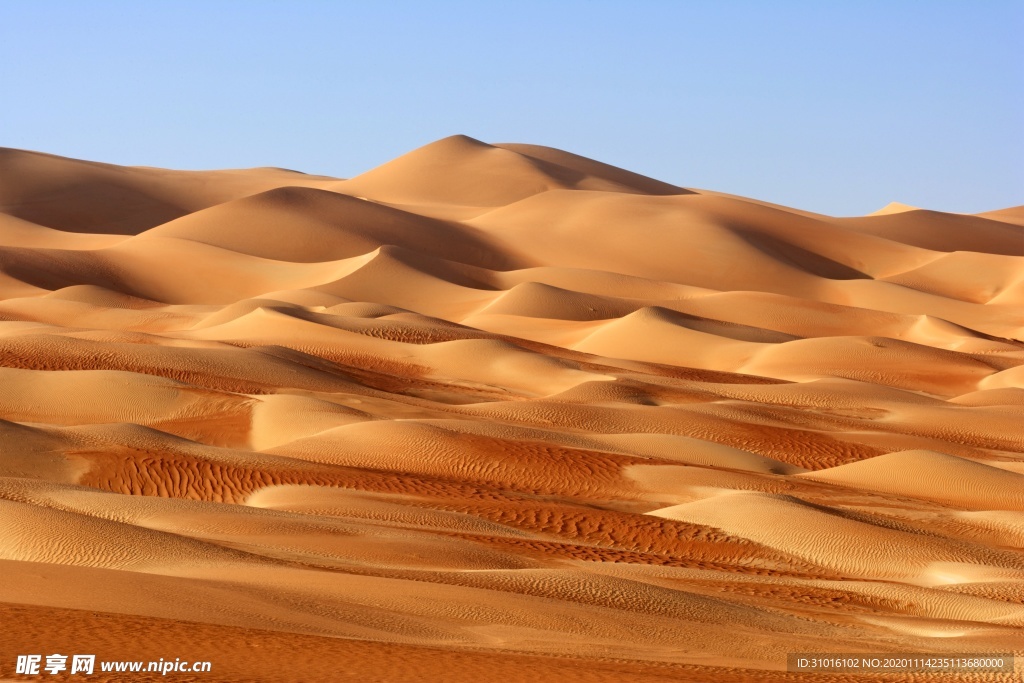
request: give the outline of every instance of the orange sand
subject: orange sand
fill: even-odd
[[[893,204],[865,218],[834,218],[713,192],[680,188],[558,150],[528,145],[490,145],[460,135],[439,141],[347,181],[273,169],[191,172],[115,166],[0,149],[0,676],[11,677],[16,654],[95,650],[107,658],[189,657],[213,661],[213,680],[670,681],[797,680],[784,673],[787,652],[1024,652],[1024,213],[1021,207],[973,215],[946,214]]]

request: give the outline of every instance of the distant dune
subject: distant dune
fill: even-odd
[[[20,653],[94,650],[101,660],[193,656],[211,660],[217,681],[338,681],[339,667],[359,681],[783,681],[787,652],[1024,652],[1024,206],[960,216],[893,203],[867,217],[835,218],[728,195],[681,188],[556,149],[453,136],[346,180],[270,168],[191,172],[110,165],[0,149],[0,611],[4,616],[0,676]]]

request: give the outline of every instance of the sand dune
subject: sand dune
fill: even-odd
[[[906,451],[887,454],[871,459],[805,475],[810,478],[839,485],[936,500],[951,506],[962,506],[969,509],[1001,509],[1020,510],[1024,504],[1024,480],[1019,475],[976,462],[941,453],[928,451]],[[920,476],[920,472],[928,472],[926,479]]]
[[[1001,220],[991,214],[980,214],[976,216],[952,214],[915,209],[865,217],[841,219],[839,224],[862,233],[880,236],[892,241],[942,252],[967,251],[1015,256],[1024,255],[1024,233],[1021,226]]]
[[[282,187],[193,213],[142,233],[146,237],[168,237],[195,241],[238,252],[273,260],[308,263],[339,260],[364,254],[385,245],[398,246],[445,259],[504,270],[516,264],[481,235],[458,224],[431,219],[339,193],[303,187]]]
[[[209,653],[219,680],[331,681],[320,662],[340,659],[359,680],[784,681],[786,652],[971,652],[1024,650],[1024,237],[1021,207],[958,216],[894,203],[865,217],[836,218],[716,192],[682,188],[553,148],[453,136],[344,181],[273,168],[194,172],[118,166],[0,149],[0,597],[5,628],[2,657],[85,642],[109,659]]]
[[[44,226],[74,233],[133,234],[203,208],[278,187],[316,187],[332,183],[332,179],[278,169],[253,169],[203,172],[171,171],[156,168],[126,167],[64,158],[42,153],[0,148],[0,175],[5,179],[0,194],[0,212]]]
[[[973,548],[950,540],[939,541],[924,535],[874,524],[821,509],[795,497],[760,493],[731,491],[721,495],[654,511],[650,514],[686,522],[702,524],[794,554],[801,559],[848,577],[899,580],[914,584],[932,565],[944,563],[961,568],[967,578],[974,569],[985,570],[989,565],[973,561]],[[1008,556],[1004,568],[1006,578],[1021,578]],[[1011,610],[1024,620],[1024,610]]]
[[[332,188],[348,193],[396,204],[448,204],[471,207],[492,207],[503,206],[551,189],[571,189],[623,193],[662,194],[682,194],[685,190],[567,153],[540,147],[512,145],[494,146],[466,136],[456,135],[430,144],[361,175],[337,184]]]

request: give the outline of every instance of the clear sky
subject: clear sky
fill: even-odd
[[[974,212],[1024,203],[1024,2],[921,0],[705,2],[492,2],[349,2],[205,0],[201,2],[0,0],[0,145],[116,163],[186,168],[276,166],[349,177],[432,140],[459,132],[490,142],[526,142],[559,147],[684,186],[717,190],[838,215],[865,214],[893,200],[948,211]]]

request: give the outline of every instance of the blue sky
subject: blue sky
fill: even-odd
[[[66,2],[0,0],[0,145],[116,163],[188,168],[275,166],[348,177],[440,137],[460,132],[490,142],[527,142],[558,147],[686,186],[718,190],[838,215],[865,214],[893,200],[949,211],[974,212],[1024,203],[1024,2],[862,1],[776,2],[315,2],[290,1]]]

